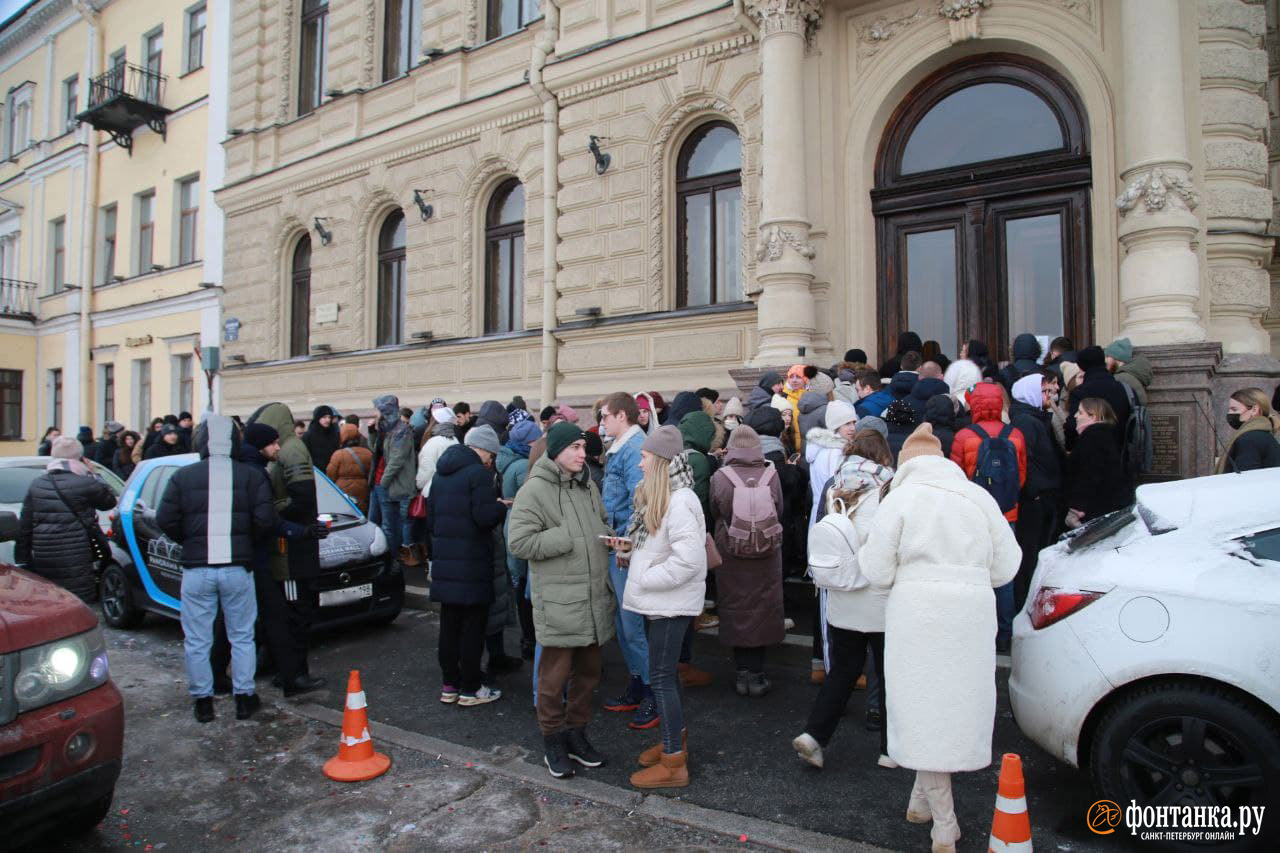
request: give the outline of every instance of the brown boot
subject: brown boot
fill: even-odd
[[[685,663],[678,663],[678,677],[682,686],[688,688],[706,686],[712,683],[712,678],[711,673],[694,668],[691,664]]]
[[[689,781],[686,763],[687,752],[683,751],[675,754],[661,753],[659,764],[632,774],[630,781],[633,786],[644,789],[679,787],[686,787]]]
[[[410,547],[400,546],[398,554],[401,565],[407,567],[416,567],[420,565],[415,552],[414,548]]]
[[[652,767],[659,764],[663,750],[663,744],[660,740],[660,742],[642,752],[638,758],[638,762],[640,766],[645,768]],[[682,750],[687,753],[687,729],[683,729],[681,734]]]
[[[426,544],[420,544],[415,547],[416,555],[419,561],[420,565],[427,565],[429,561],[428,548]]]

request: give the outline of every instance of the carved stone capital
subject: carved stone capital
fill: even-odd
[[[765,225],[760,230],[757,241],[755,253],[758,262],[773,262],[782,259],[785,249],[789,248],[803,259],[812,260],[816,255],[816,251],[812,245],[789,229],[778,225]]]
[[[819,25],[822,13],[823,0],[746,0],[748,12],[756,21],[760,27],[762,38],[781,33],[793,33],[808,38]]]
[[[1199,205],[1200,197],[1192,182],[1188,171],[1179,167],[1159,166],[1141,172],[1132,178],[1124,190],[1117,198],[1115,204],[1122,217],[1132,213],[1141,202],[1147,212],[1154,213],[1179,207],[1191,212]]]
[[[978,15],[981,10],[990,6],[991,0],[940,0],[938,9],[939,15],[952,21],[957,21]]]

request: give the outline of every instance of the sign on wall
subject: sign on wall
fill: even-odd
[[[224,342],[233,342],[238,340],[238,335],[241,325],[239,319],[235,317],[228,317],[224,322]]]

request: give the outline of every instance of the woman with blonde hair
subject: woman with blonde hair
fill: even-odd
[[[1117,418],[1111,406],[1102,398],[1090,397],[1081,400],[1076,416],[1077,437],[1075,446],[1068,459],[1064,476],[1064,501],[1067,507],[1066,525],[1073,529],[1092,519],[1132,504],[1134,499],[1134,484],[1126,473],[1120,459]]]
[[[640,788],[685,787],[688,783],[686,742],[677,666],[684,637],[693,617],[702,612],[706,571],[706,527],[700,501],[693,490],[693,473],[683,452],[683,439],[679,430],[670,425],[654,429],[641,446],[641,464],[645,476],[636,489],[633,513],[624,538],[611,538],[609,546],[630,555],[623,604],[624,609],[645,616],[650,682],[660,718],[662,742],[642,752],[638,761],[644,769],[632,774],[630,782]]]
[[[1231,395],[1228,405],[1227,421],[1234,431],[1215,468],[1215,473],[1234,473],[1260,469],[1280,467],[1280,420],[1273,411],[1265,393],[1260,388],[1248,387],[1237,391]]]

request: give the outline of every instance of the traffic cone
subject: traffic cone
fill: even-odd
[[[1031,829],[1025,795],[1025,786],[1020,755],[1006,752],[1003,756],[998,788],[998,792],[989,844],[989,853],[1033,853]]]
[[[365,693],[362,689],[358,670],[352,670],[350,674],[339,749],[337,755],[325,763],[323,771],[326,776],[336,781],[348,782],[369,780],[383,774],[390,767],[390,760],[386,755],[375,752],[368,727]]]

